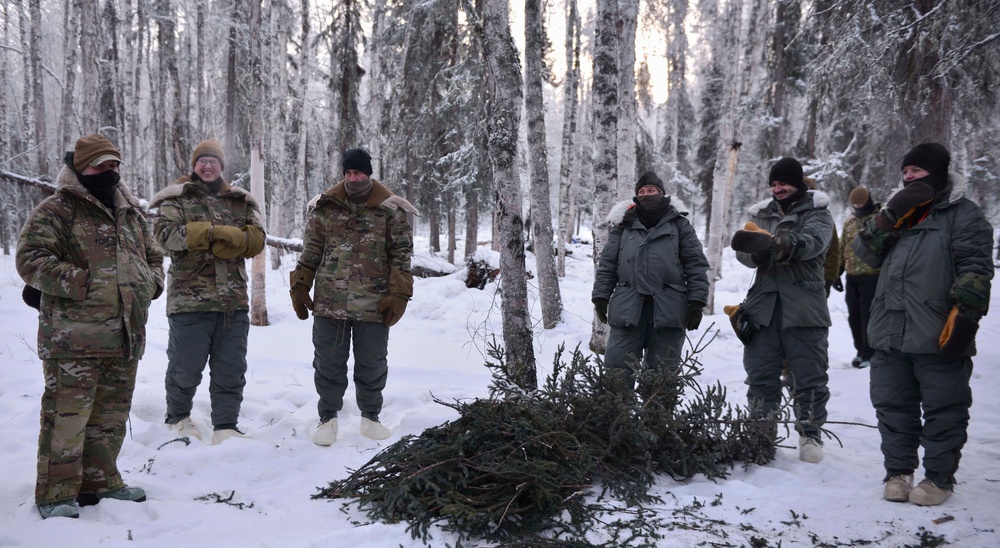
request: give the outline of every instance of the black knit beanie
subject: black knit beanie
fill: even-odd
[[[947,186],[947,176],[950,163],[950,154],[945,147],[937,143],[923,143],[915,146],[903,156],[901,167],[912,166],[920,167],[930,174],[923,178],[937,193]]]
[[[344,151],[342,164],[343,172],[353,169],[364,173],[370,177],[373,172],[371,161],[371,157],[364,149],[355,148]]]
[[[773,165],[770,170],[767,182],[778,181],[791,185],[801,190],[807,189],[804,179],[802,166],[798,161],[793,158],[782,158]]]
[[[640,189],[645,186],[654,186],[660,189],[661,193],[666,194],[664,185],[661,179],[652,171],[647,171],[639,178],[634,188],[634,193],[637,195]]]

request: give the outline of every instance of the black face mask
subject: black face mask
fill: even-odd
[[[635,211],[636,216],[643,225],[648,229],[656,226],[666,213],[670,204],[670,198],[662,194],[635,196],[632,201],[637,204]]]
[[[110,169],[100,173],[91,175],[86,175],[78,174],[77,176],[82,185],[103,204],[107,207],[113,209],[114,205],[114,195],[117,185],[120,180],[120,173]]]
[[[903,185],[904,187],[915,182],[919,181],[931,186],[935,193],[939,193],[947,187],[947,178],[929,172],[926,176],[908,181],[904,180]]]
[[[192,172],[190,176],[191,180],[195,182],[201,182],[206,185],[212,194],[217,194],[221,188],[222,178],[221,176],[216,179],[212,181],[205,181],[200,178],[197,174]]]

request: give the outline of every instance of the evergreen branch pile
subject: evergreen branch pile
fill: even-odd
[[[555,358],[553,371],[539,389],[526,392],[510,382],[502,348],[495,341],[488,350],[493,379],[489,398],[450,403],[434,400],[459,412],[459,419],[400,439],[345,479],[332,482],[313,498],[354,498],[371,519],[393,523],[405,520],[413,537],[429,542],[432,524],[459,535],[459,540],[474,539],[516,543],[531,538],[583,543],[601,509],[584,499],[598,490],[634,507],[661,501],[648,490],[660,473],[682,481],[700,473],[711,479],[724,478],[735,463],[764,464],[774,458],[777,416],[758,417],[750,411],[729,406],[720,383],[703,390],[694,379],[701,371],[696,355],[705,347],[695,348],[677,368],[663,367],[647,370],[637,367],[638,391],[624,386],[620,377],[575,349],[569,364],[560,361],[564,350],[561,346]]]

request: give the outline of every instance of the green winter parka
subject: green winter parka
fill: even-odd
[[[645,296],[651,296],[654,303],[653,328],[685,328],[688,302],[706,303],[708,291],[708,262],[693,226],[677,208],[671,205],[656,226],[649,230],[629,211],[633,206],[632,202],[623,202],[613,207],[608,216],[610,229],[608,239],[602,251],[592,292],[592,300],[604,299],[609,301],[608,324],[613,327],[638,326]]]
[[[994,269],[991,254],[993,246],[993,229],[977,204],[964,197],[968,182],[960,175],[950,172],[948,185],[935,199],[925,218],[911,228],[900,231],[885,231],[878,228],[874,216],[866,222],[854,244],[857,255],[873,267],[882,267],[871,308],[868,332],[869,343],[872,348],[885,351],[896,349],[906,353],[940,354],[939,337],[954,304],[983,313],[987,312]],[[975,343],[969,346],[966,355],[975,355]]]
[[[811,190],[784,214],[774,199],[765,200],[750,207],[748,211],[756,225],[774,235],[787,232],[792,248],[791,252],[779,260],[773,255],[762,264],[756,263],[750,254],[738,252],[737,259],[746,266],[757,269],[754,281],[743,304],[753,323],[759,326],[770,325],[777,299],[781,299],[782,327],[829,327],[831,322],[824,285],[824,265],[835,227],[828,208],[830,198],[823,191]]]
[[[145,347],[145,328],[151,303],[163,290],[163,253],[154,240],[142,208],[123,183],[119,183],[114,198],[114,212],[105,207],[79,181],[75,173],[65,165],[57,176],[57,191],[38,205],[29,216],[19,236],[16,253],[16,268],[23,281],[42,292],[39,311],[38,356],[43,359],[118,357],[137,360],[142,357]]]
[[[158,215],[153,228],[157,242],[170,254],[169,278],[166,313],[249,311],[248,278],[245,259],[261,253],[261,248],[250,249],[244,254],[228,260],[217,257],[211,250],[189,250],[187,246],[187,222],[205,222],[242,228],[254,226],[264,235],[264,229],[257,216],[259,206],[255,198],[244,189],[232,186],[223,180],[218,193],[214,195],[202,181],[194,181],[186,174],[153,196],[149,204],[150,209],[158,209]]]
[[[372,178],[372,188],[366,203],[356,204],[348,202],[344,180],[312,200],[309,205],[311,211],[303,237],[304,249],[297,264],[315,272],[313,315],[330,319],[382,322],[385,315],[377,311],[376,305],[390,293],[390,270],[396,269],[409,276],[413,246],[411,229],[406,213],[418,215],[416,208]]]

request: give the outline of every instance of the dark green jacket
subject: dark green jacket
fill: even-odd
[[[825,291],[824,266],[828,249],[835,229],[832,217],[828,210],[829,198],[825,193],[813,190],[791,207],[789,212],[783,214],[775,199],[766,200],[754,205],[748,210],[754,223],[774,235],[787,231],[793,246],[791,254],[778,260],[773,256],[759,265],[748,253],[737,253],[737,259],[746,266],[757,269],[754,281],[743,304],[755,325],[771,325],[776,299],[781,298],[782,327],[829,327],[831,323]]]
[[[649,230],[633,215],[628,213],[631,202],[624,202],[611,209],[608,218],[610,228],[608,240],[602,251],[592,293],[592,299],[609,299],[608,322],[613,328],[638,325],[645,297],[650,295],[654,302],[653,324],[655,328],[685,328],[688,301],[703,304],[707,301],[708,285],[707,271],[709,266],[701,243],[688,219],[672,205],[656,226]]]
[[[939,353],[939,336],[953,305],[959,305],[978,314],[987,312],[994,269],[991,254],[993,246],[993,230],[978,205],[964,197],[967,186],[965,178],[953,173],[949,175],[949,186],[937,196],[924,219],[909,229],[885,231],[878,228],[874,218],[868,220],[855,242],[855,250],[862,259],[881,270],[875,296],[871,306],[868,334],[870,347],[881,350],[897,349],[909,353]],[[968,355],[975,355],[975,344],[969,346]]]

